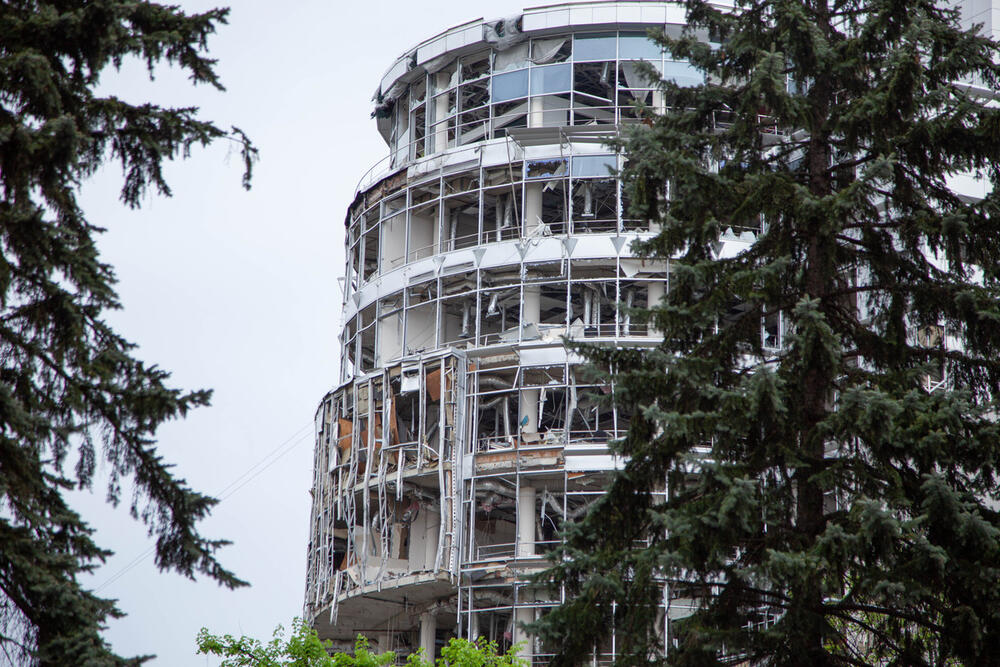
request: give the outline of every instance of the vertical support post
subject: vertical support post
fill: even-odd
[[[435,661],[436,640],[437,620],[433,612],[428,611],[420,614],[420,647],[424,649],[424,658],[432,663]]]
[[[518,557],[530,557],[535,555],[536,519],[536,488],[523,484],[518,488],[517,497],[517,544],[516,553]]]
[[[536,233],[543,224],[541,220],[542,209],[543,187],[542,183],[534,182],[536,183],[526,183],[524,188],[525,192],[525,198],[523,222],[523,232],[524,236],[530,236]]]
[[[540,396],[540,389],[522,389],[519,393],[519,421],[521,441],[537,441],[538,425],[538,408]]]
[[[426,509],[425,519],[426,523],[425,530],[425,537],[424,568],[433,571],[437,557],[441,522],[439,513],[435,512],[428,506]]]
[[[538,324],[540,317],[540,284],[526,284],[523,288],[523,298],[521,316],[521,321],[522,325],[530,323]]]
[[[535,622],[535,609],[531,605],[534,600],[534,596],[531,591],[523,588],[519,591],[519,606],[515,609],[514,616],[513,643],[521,645],[517,652],[518,657],[526,660],[528,665],[532,664],[533,651],[532,638],[521,626]]]
[[[479,619],[479,615],[471,606],[471,602],[468,611],[468,640],[474,642],[480,637]]]
[[[528,127],[534,128],[544,126],[544,98],[539,96],[535,96],[530,99],[528,121]]]
[[[443,152],[447,147],[447,123],[440,122],[448,116],[448,95],[444,94],[434,98],[434,120],[437,124],[434,134],[434,152]],[[450,74],[446,72],[440,72],[435,75],[435,90],[441,90],[446,89],[450,82]]]

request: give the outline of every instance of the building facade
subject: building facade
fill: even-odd
[[[629,219],[626,197],[615,174],[623,162],[605,143],[637,119],[636,102],[657,110],[663,101],[637,63],[645,61],[678,84],[698,84],[702,76],[687,63],[674,61],[645,37],[649,27],[680,34],[685,9],[669,2],[597,2],[544,6],[508,18],[472,21],[441,33],[400,55],[380,83],[375,116],[390,155],[364,175],[348,211],[340,376],[317,410],[305,617],[323,636],[349,645],[360,632],[379,649],[405,653],[422,646],[430,657],[449,636],[486,637],[502,645],[525,640],[524,654],[543,664],[546,651],[519,628],[562,600],[562,591],[534,589],[525,578],[544,567],[560,524],[583,513],[618,464],[606,446],[627,428],[628,415],[600,400],[611,388],[593,384],[563,338],[632,346],[656,345],[656,332],[632,321],[625,308],[657,303],[669,287],[669,263],[644,261],[632,255],[630,243],[656,233],[645,221]],[[661,614],[665,649],[670,643],[670,620],[688,615],[693,602],[665,584]],[[758,228],[726,228],[719,242],[719,255],[736,254],[755,241]],[[783,323],[777,318],[760,323],[764,347],[780,347]],[[614,634],[594,655],[595,665],[616,655]]]
[[[610,388],[592,385],[562,338],[641,346],[655,344],[657,335],[619,310],[618,304],[642,306],[659,301],[668,286],[667,262],[645,262],[632,256],[630,242],[656,231],[624,214],[629,207],[616,177],[622,158],[604,145],[629,123],[637,122],[636,102],[657,108],[662,100],[637,63],[645,61],[679,83],[699,83],[702,76],[686,63],[673,61],[645,36],[649,27],[681,31],[684,8],[661,2],[597,2],[526,10],[519,16],[459,25],[405,52],[383,78],[377,97],[377,126],[389,145],[389,156],[364,175],[346,217],[347,253],[340,381],[319,405],[305,615],[322,636],[349,643],[362,632],[381,650],[409,651],[423,645],[429,656],[448,636],[487,637],[503,645],[527,640],[518,626],[560,599],[560,592],[533,590],[524,578],[542,567],[562,522],[583,512],[617,464],[606,445],[625,431],[628,417],[599,399]],[[723,242],[733,253],[754,240],[755,229],[729,229]],[[664,617],[683,612],[684,603],[665,594]],[[528,642],[523,652],[544,660],[544,648]],[[614,655],[614,639],[601,652]]]

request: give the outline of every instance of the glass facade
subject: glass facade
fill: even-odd
[[[458,146],[503,137],[510,128],[624,123],[635,119],[634,105],[639,102],[656,107],[655,84],[636,67],[641,60],[650,64],[661,76],[685,87],[702,83],[702,75],[685,61],[674,61],[643,33],[625,31],[571,34],[529,40],[500,52],[489,50],[456,58],[408,87],[396,102],[391,138],[393,160],[395,167]],[[428,89],[432,94],[428,103],[425,93]]]

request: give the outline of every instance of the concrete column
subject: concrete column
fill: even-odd
[[[474,610],[470,610],[468,617],[468,622],[469,624],[467,637],[471,641],[475,642],[480,635],[479,622],[479,614],[474,612]]]
[[[521,557],[530,557],[535,555],[536,521],[536,489],[530,486],[522,485],[518,489],[517,508],[517,535],[516,556]]]
[[[523,299],[521,313],[521,324],[539,323],[540,317],[540,284],[535,284],[525,285],[523,289]]]
[[[528,624],[535,621],[535,609],[532,607],[519,607],[514,611],[514,620],[513,643],[521,643],[522,644],[517,653],[519,657],[529,661],[528,664],[531,665],[531,657],[533,653],[533,649],[531,637],[525,630],[521,628],[521,624]],[[532,604],[534,596],[530,592],[523,589],[519,593],[518,604]]]
[[[530,98],[528,121],[528,127],[544,127],[544,98],[537,96]]]
[[[433,569],[437,555],[439,538],[440,520],[440,516],[436,509],[427,506],[422,509],[427,512],[426,517],[426,530],[424,543],[425,549],[424,558],[425,568],[429,570]]]
[[[420,615],[420,647],[424,649],[424,658],[432,663],[435,659],[437,620],[432,612],[425,612]]]
[[[662,299],[665,293],[665,283],[661,281],[647,283],[647,308],[652,308],[658,305]],[[663,334],[650,324],[648,331],[649,336],[657,337]]]
[[[526,237],[538,233],[543,224],[541,220],[543,191],[543,183],[529,183],[525,185],[525,199],[523,225],[523,232]]]
[[[392,650],[391,643],[392,634],[387,632],[378,634],[378,652],[383,653]]]
[[[524,389],[519,392],[519,429],[522,436],[538,433],[538,408],[540,397],[540,389]]]
[[[434,98],[434,121],[438,122],[444,119],[448,114],[448,95],[443,95]],[[434,152],[443,152],[447,147],[447,124],[436,125],[437,128],[434,133]],[[446,72],[440,72],[435,75],[436,84],[434,89],[438,90],[446,88],[450,82],[451,75]]]

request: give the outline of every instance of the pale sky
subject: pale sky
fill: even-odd
[[[139,345],[137,356],[172,372],[175,387],[215,389],[213,404],[159,430],[159,451],[196,490],[226,497],[202,528],[205,535],[235,542],[220,553],[221,562],[253,585],[232,593],[205,579],[194,582],[155,570],[144,529],[128,517],[127,502],[114,511],[105,507],[102,484],[72,500],[96,530],[98,543],[117,552],[88,584],[118,601],[127,617],[111,624],[105,635],[123,656],[157,653],[154,665],[216,665],[217,661],[194,655],[198,628],[269,638],[273,627],[301,614],[312,463],[312,421],[316,404],[335,383],[345,214],[357,180],[388,152],[371,119],[371,98],[384,72],[406,48],[451,26],[482,16],[494,18],[517,13],[525,4],[504,0],[480,6],[456,0],[366,3],[249,1],[239,2],[209,46],[227,92],[191,88],[182,76],[161,68],[152,84],[138,65],[105,79],[103,92],[135,102],[201,106],[203,116],[225,127],[236,124],[250,135],[262,152],[250,193],[240,189],[241,161],[223,142],[167,167],[174,198],[148,197],[141,211],[128,211],[117,202],[121,173],[113,166],[85,185],[82,200],[91,222],[109,229],[99,241],[104,260],[116,267],[123,310],[110,316],[118,331]],[[203,11],[214,4],[192,0],[179,3],[188,11]]]

